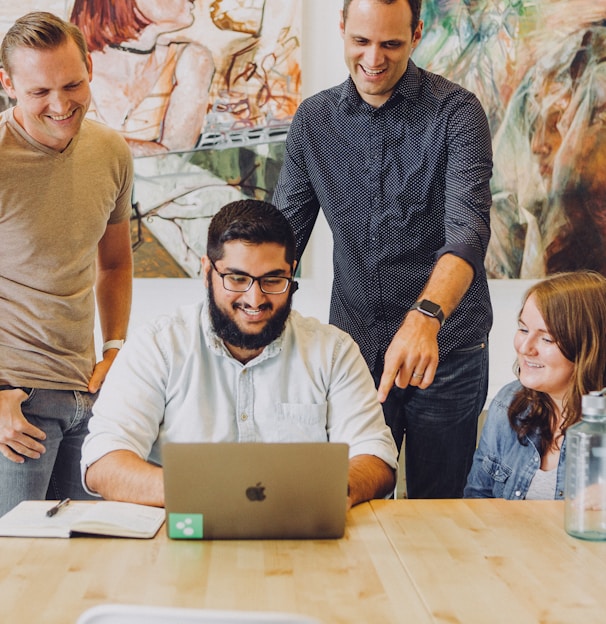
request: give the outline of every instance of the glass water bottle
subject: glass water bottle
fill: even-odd
[[[600,391],[593,392],[582,397],[582,420],[568,429],[566,434],[565,529],[572,536],[588,540],[606,540],[606,388]]]

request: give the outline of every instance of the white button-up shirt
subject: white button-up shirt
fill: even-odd
[[[161,317],[154,322],[138,329],[129,338],[113,364],[100,392],[82,451],[82,471],[110,451],[121,449],[132,451],[144,459],[161,464],[160,450],[163,442],[306,442],[330,441],[349,443],[350,455],[371,454],[380,458],[393,468],[397,468],[397,452],[390,430],[386,425],[373,381],[356,343],[343,331],[292,311],[281,336],[266,347],[259,356],[244,364],[233,358],[212,328],[206,304],[181,307],[174,315]]]

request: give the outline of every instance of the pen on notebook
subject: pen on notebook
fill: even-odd
[[[61,501],[51,508],[47,510],[46,515],[48,517],[52,517],[57,514],[57,512],[61,510],[63,508],[68,505],[71,499],[67,498],[62,500]]]

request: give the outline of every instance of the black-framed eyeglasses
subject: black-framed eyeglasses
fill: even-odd
[[[285,293],[294,281],[292,277],[276,276],[271,275],[258,277],[240,273],[221,273],[217,268],[211,259],[211,264],[213,268],[222,279],[223,287],[227,290],[233,292],[247,292],[256,280],[259,284],[261,291],[266,294],[281,294]]]

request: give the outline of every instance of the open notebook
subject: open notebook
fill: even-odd
[[[348,445],[339,443],[166,443],[162,450],[168,536],[177,539],[257,539],[340,538],[344,533],[347,503]]]
[[[68,538],[78,534],[86,534],[138,538],[153,538],[164,521],[164,509],[123,502],[101,501],[72,501],[51,517],[47,517],[48,510],[55,506],[56,502],[28,500],[22,502],[0,518],[0,536],[27,537],[51,537]]]

